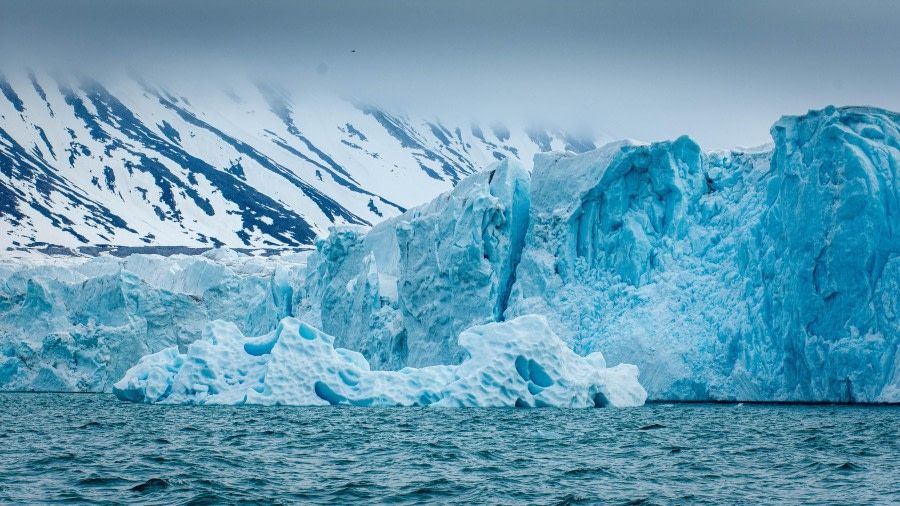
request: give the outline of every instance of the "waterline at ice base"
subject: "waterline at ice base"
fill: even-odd
[[[689,137],[649,144],[621,140],[584,153],[539,152],[530,167],[509,158],[459,181],[456,187],[428,203],[372,226],[337,227],[315,242],[315,251],[263,258],[220,249],[197,255],[68,258],[34,255],[3,259],[0,275],[0,390],[115,392],[121,398],[138,402],[562,407],[635,406],[649,400],[706,400],[900,403],[900,180],[900,116],[878,108],[831,108],[783,118],[772,127],[773,144],[758,149],[705,152]]]

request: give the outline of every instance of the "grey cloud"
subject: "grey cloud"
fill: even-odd
[[[155,79],[177,78],[201,83],[251,78],[321,88],[423,114],[466,115],[473,119],[539,121],[565,127],[590,127],[620,136],[652,140],[690,133],[707,148],[767,142],[769,127],[781,114],[795,114],[830,104],[861,104],[900,109],[900,38],[895,25],[900,16],[900,2],[880,1],[841,2],[834,0],[716,2],[707,0],[578,2],[496,1],[489,2],[373,1],[312,2],[212,0],[174,1],[40,0],[0,2],[0,65],[58,66],[90,73],[116,72],[132,69]]]

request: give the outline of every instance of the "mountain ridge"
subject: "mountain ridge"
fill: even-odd
[[[264,83],[249,83],[187,98],[137,77],[103,83],[96,80],[28,73],[0,76],[0,246],[7,248],[39,247],[150,246],[269,248],[307,246],[330,225],[371,225],[432,198],[493,161],[509,157],[527,161],[537,152],[566,149],[578,152],[595,148],[598,140],[539,130],[454,125],[387,112],[381,108],[337,98],[292,99],[292,94]]]

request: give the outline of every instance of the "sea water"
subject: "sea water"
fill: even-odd
[[[411,503],[548,504],[793,503],[874,504],[900,503],[900,407],[825,405],[657,404],[627,409],[501,409],[233,407],[144,405],[119,402],[110,395],[0,393],[0,502],[45,504],[49,502],[179,504],[262,503]]]

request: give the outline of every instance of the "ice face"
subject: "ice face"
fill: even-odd
[[[212,322],[205,328],[202,339],[188,346],[184,355],[171,348],[145,357],[114,386],[113,392],[122,400],[151,403],[232,404],[280,404],[309,406],[343,404],[359,406],[526,407],[621,407],[642,405],[647,395],[638,382],[636,367],[621,365],[607,370],[600,354],[582,358],[573,352],[551,332],[544,317],[529,315],[506,322],[473,327],[459,336],[459,343],[468,357],[458,366],[445,365],[403,369],[399,371],[371,371],[368,362],[357,352],[334,347],[334,338],[293,318],[284,318],[275,331],[257,338],[245,338],[233,323]]]
[[[123,259],[100,257],[87,261],[83,259],[9,262],[0,265],[0,390],[106,391],[142,356],[172,346],[183,347],[199,338],[203,328],[210,319],[227,318],[248,334],[268,332],[279,319],[290,314],[294,285],[303,265],[274,259],[257,259],[221,250],[206,256],[183,256],[133,255]]]
[[[897,319],[900,276],[900,180],[896,171],[900,163],[900,115],[870,108],[830,109],[780,120],[771,130],[776,146],[772,167],[775,174],[767,189],[767,210],[761,221],[759,270],[754,273],[764,281],[761,307],[766,309],[765,331],[776,343],[788,396],[834,399],[900,402],[896,387],[900,384],[900,323]]]
[[[717,204],[707,201],[706,162],[696,144],[685,136],[675,141],[645,145],[626,142],[612,144],[583,156],[557,154],[537,158],[532,175],[531,221],[507,316],[534,312],[547,315],[555,331],[581,354],[601,349],[612,363],[636,361],[642,369],[642,381],[652,396],[684,395],[688,399],[705,392],[694,390],[694,381],[705,386],[701,368],[690,367],[695,355],[712,332],[721,295],[715,278],[721,274],[726,256],[713,254],[707,262],[698,261],[694,253],[713,247],[720,233],[717,227],[703,224]],[[716,366],[709,356],[705,365]]]
[[[356,228],[334,229],[327,238],[317,243],[317,252],[310,257],[305,298],[295,313],[310,322],[321,322],[322,330],[336,336],[338,345],[361,351],[377,369],[457,363],[462,359],[462,350],[456,345],[456,336],[468,327],[501,319],[512,284],[528,221],[529,174],[518,162],[507,160],[487,168],[484,172],[464,180],[452,191],[440,196],[430,203],[380,224],[364,235]]]
[[[581,156],[549,155],[537,157],[532,177],[531,221],[507,316],[536,312],[547,315],[554,330],[582,354],[601,348],[612,363],[623,361],[638,364],[651,398],[896,402],[898,376],[897,273],[898,182],[894,173],[900,159],[897,115],[879,110],[859,108],[831,109],[783,119],[773,127],[774,150],[702,154],[688,138],[643,146],[615,144]]]
[[[900,363],[896,349],[900,339],[895,316],[898,303],[897,183],[893,174],[898,162],[897,114],[866,108],[829,109],[780,120],[772,130],[775,145],[760,149],[705,153],[688,137],[660,143],[617,142],[586,154],[554,153],[537,155],[526,194],[514,199],[529,215],[505,227],[477,227],[460,206],[447,206],[448,199],[470,203],[486,193],[484,183],[464,185],[418,211],[419,228],[395,221],[345,245],[350,234],[335,233],[328,240],[337,246],[319,248],[327,262],[356,277],[338,276],[322,306],[347,308],[334,319],[323,318],[323,327],[348,346],[363,352],[378,368],[459,362],[451,337],[466,326],[529,314],[544,314],[555,332],[580,355],[602,350],[611,363],[635,363],[642,369],[641,381],[654,399],[897,401]],[[500,262],[479,260],[475,254],[446,258],[459,244],[480,245],[486,229],[498,237]],[[483,273],[490,283],[453,283],[457,273]],[[389,295],[376,302],[374,294],[399,277],[397,303]],[[432,343],[426,335],[413,353],[421,328],[440,338]],[[456,236],[451,242],[434,241],[447,233],[449,222]],[[503,278],[501,265],[515,265],[513,277]],[[500,278],[511,280],[508,296],[498,288]],[[343,329],[358,324],[348,341]],[[362,292],[369,306],[353,302]],[[512,240],[525,226],[524,241]]]
[[[271,261],[236,263],[225,255],[196,260],[135,257],[116,261],[100,259],[76,266],[2,267],[0,388],[87,390],[105,388],[141,356],[179,344],[181,352],[198,337],[207,320],[231,320],[243,335],[266,335],[283,316],[292,316],[333,336],[336,346],[359,353],[377,371],[447,365],[458,371],[474,365],[473,340],[488,338],[468,328],[498,322],[505,326],[521,315],[543,315],[551,332],[577,354],[599,364],[601,350],[608,364],[636,364],[651,399],[900,402],[900,259],[900,200],[895,170],[900,164],[900,118],[894,113],[868,108],[830,108],[780,120],[772,129],[774,145],[758,149],[703,153],[689,137],[653,144],[618,142],[584,154],[552,153],[537,156],[531,174],[514,161],[503,162],[463,181],[452,191],[371,229],[342,227],[319,241],[305,268]],[[539,389],[544,376],[526,361],[518,369]],[[522,403],[536,406],[537,398],[522,398]],[[327,384],[344,398],[354,397]]]

